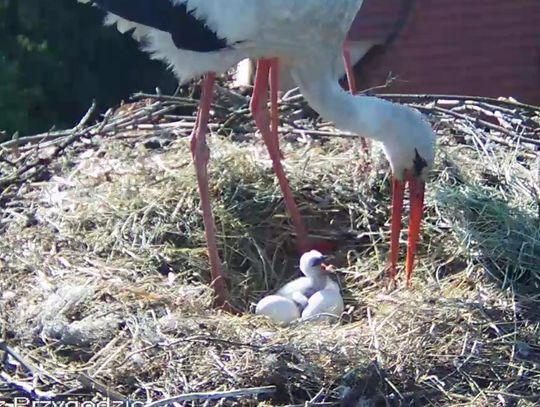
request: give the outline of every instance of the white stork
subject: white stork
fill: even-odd
[[[330,268],[324,264],[326,257],[315,249],[301,255],[299,267],[304,276],[291,281],[281,288],[275,294],[264,297],[257,303],[255,313],[259,315],[265,315],[275,322],[286,325],[295,320],[300,318],[304,320],[323,314],[339,317],[343,311],[344,307],[343,299],[341,295],[339,285],[329,277]]]
[[[136,38],[143,40],[145,50],[155,58],[167,62],[181,83],[204,75],[197,124],[190,141],[197,177],[217,306],[231,309],[217,248],[208,184],[207,166],[209,155],[206,136],[216,72],[223,72],[245,58],[258,59],[258,66],[251,104],[252,113],[269,151],[286,205],[296,230],[301,251],[309,249],[307,234],[281,164],[276,120],[270,121],[270,117],[277,118],[278,59],[289,70],[307,101],[322,117],[333,122],[339,128],[382,142],[384,150],[393,170],[393,202],[391,236],[390,275],[393,279],[396,272],[404,188],[408,181],[411,191],[411,209],[406,267],[408,283],[411,276],[423,209],[425,178],[434,161],[435,136],[430,126],[416,110],[373,97],[355,96],[346,92],[339,86],[333,62],[339,57],[348,29],[362,4],[361,0],[82,0],[93,3],[108,12],[107,22],[133,32]],[[267,111],[267,93],[270,84],[272,112]]]
[[[339,286],[328,276],[329,270],[325,265],[326,258],[323,254],[316,250],[312,250],[303,254],[300,259],[299,267],[304,276],[296,279],[288,283],[276,292],[277,295],[291,299],[303,309],[307,306],[309,298],[315,293],[324,289],[331,289],[340,292]]]

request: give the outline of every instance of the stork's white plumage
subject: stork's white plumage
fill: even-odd
[[[382,142],[395,176],[391,248],[391,276],[395,274],[398,248],[404,185],[407,180],[411,187],[411,218],[409,228],[409,246],[407,260],[407,278],[410,278],[423,208],[424,179],[434,160],[434,133],[416,110],[371,97],[354,96],[343,91],[338,83],[334,61],[339,57],[348,29],[362,4],[362,0],[146,0],[81,0],[93,3],[109,12],[106,22],[118,25],[121,30],[132,29],[135,37],[144,42],[144,49],[154,57],[167,62],[181,82],[205,75],[196,129],[192,136],[192,149],[198,181],[217,305],[223,306],[229,301],[218,254],[208,187],[207,163],[209,158],[206,136],[215,72],[223,72],[244,58],[259,59],[254,91],[251,107],[258,127],[268,148],[284,197],[285,202],[296,230],[301,251],[310,249],[307,234],[281,164],[277,128],[277,99],[278,79],[277,59],[287,67],[309,104],[325,118],[331,120],[338,127]],[[272,112],[270,116],[266,106],[268,85],[271,89]]]
[[[343,299],[339,291],[337,291],[331,288],[326,288],[315,293],[310,297],[308,303],[302,312],[301,317],[302,320],[311,320],[318,316],[325,318],[329,317],[334,318],[339,318],[343,312],[344,308]]]
[[[344,47],[343,56],[334,61],[334,69],[338,77],[342,77],[346,75],[348,79],[353,79],[353,82],[349,81],[349,88],[353,93],[357,93],[357,87],[352,74],[352,67],[358,63],[374,46],[378,45],[380,41],[367,39],[363,40],[347,41]],[[248,59],[241,61],[236,65],[234,83],[234,87],[247,87],[252,86],[255,72],[255,63]],[[291,90],[297,86],[286,67],[280,66],[280,91],[286,92]]]
[[[338,36],[343,40],[348,29],[361,5],[363,0],[329,2],[325,0],[274,0],[270,1],[226,0],[78,0],[83,3],[93,3],[109,12],[105,23],[111,25],[117,24],[122,32],[133,30],[138,40],[144,38],[144,49],[154,57],[168,63],[180,81],[184,82],[211,72],[222,73],[244,58],[258,59],[279,57],[282,64],[293,65],[306,60],[307,55],[325,57],[319,48],[328,46],[324,53],[332,54],[338,50],[332,49]]]
[[[325,289],[330,289],[339,292],[339,287],[328,275],[328,271],[324,265],[326,257],[316,250],[311,250],[301,256],[299,264],[300,271],[305,275],[288,283],[278,290],[276,294],[290,299],[296,302],[302,309],[307,306],[309,298],[316,292]]]
[[[300,270],[305,275],[288,283],[280,289],[275,294],[264,297],[257,303],[256,314],[268,316],[275,322],[282,324],[287,324],[299,318],[308,319],[320,314],[331,315],[338,318],[344,310],[343,298],[340,293],[339,285],[328,276],[328,269],[324,263],[326,257],[314,249],[300,256]]]

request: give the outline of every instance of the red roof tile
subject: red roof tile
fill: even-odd
[[[359,82],[367,88],[384,83],[389,71],[400,78],[388,91],[418,93],[453,93],[492,96],[511,96],[526,102],[540,104],[540,2],[536,0],[417,0],[411,20],[394,44],[380,55],[374,55],[361,63]],[[366,0],[353,29],[354,39],[386,34],[399,14],[397,4],[403,2],[396,0]],[[365,19],[374,12],[372,22],[362,21],[362,12]],[[379,15],[384,10],[388,13],[384,18]]]

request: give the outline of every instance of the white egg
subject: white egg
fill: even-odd
[[[289,299],[278,295],[270,295],[263,298],[257,303],[255,313],[258,315],[263,315],[268,317],[273,321],[282,325],[288,325],[293,321],[300,318],[300,312],[296,303]]]

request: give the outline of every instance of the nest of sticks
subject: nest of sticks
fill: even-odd
[[[281,328],[249,312],[251,304],[298,273],[294,236],[266,151],[249,114],[247,96],[219,87],[212,120],[210,175],[220,250],[234,303],[245,311],[244,316],[232,316],[212,309],[208,264],[196,183],[187,138],[194,124],[196,98],[136,94],[131,102],[97,118],[93,106],[76,128],[6,141],[0,149],[0,290],[0,390],[4,397],[25,397],[43,400],[109,400],[167,405],[300,405],[387,406],[409,405],[532,406],[540,403],[540,222],[539,189],[540,109],[510,100],[420,95],[386,95],[389,99],[413,105],[427,115],[439,135],[437,158],[427,189],[426,214],[412,289],[386,290],[384,282],[389,244],[390,170],[377,144],[366,158],[356,136],[340,132],[314,115],[294,91],[284,96],[281,107],[284,165],[312,238],[335,242],[338,248],[332,260],[345,296],[346,311],[339,324],[303,323]]]

